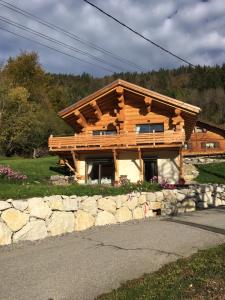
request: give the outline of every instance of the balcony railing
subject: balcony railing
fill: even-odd
[[[48,146],[49,144],[49,150],[52,151],[84,150],[93,149],[129,148],[136,147],[160,147],[181,145],[184,144],[185,138],[185,133],[182,131],[177,132],[171,131],[166,131],[164,132],[150,133],[146,133],[138,134],[134,132],[130,132],[117,134],[113,135],[106,135],[98,136],[87,134],[81,134],[73,136],[57,137],[50,136]]]

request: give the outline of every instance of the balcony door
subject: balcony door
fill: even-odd
[[[112,159],[91,159],[86,161],[86,183],[89,184],[112,184],[114,180],[115,172],[114,164]]]
[[[149,182],[150,181],[154,178],[152,177],[158,176],[158,174],[157,159],[155,158],[143,158],[144,166],[144,180]]]

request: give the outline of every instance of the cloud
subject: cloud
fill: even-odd
[[[122,0],[109,0],[105,1],[97,0],[91,0],[96,4],[141,33],[178,55],[195,64],[207,64],[211,65],[225,63],[225,17],[225,0],[206,1],[198,0]],[[33,0],[11,1],[11,3],[36,15],[79,36],[83,40],[89,41],[141,66],[147,71],[153,69],[178,67],[183,63],[138,37],[81,0],[74,1],[70,0],[65,1],[55,0]],[[7,33],[0,30],[1,37],[0,50],[1,60],[16,55],[22,50],[30,51],[34,50],[39,52],[40,60],[44,68],[50,72],[79,74],[86,71],[96,76],[102,76],[110,73],[93,65],[81,64],[76,60]],[[84,51],[87,51],[93,55],[108,62],[111,66],[105,65],[101,62],[93,61],[88,57],[33,36],[33,35],[0,22],[0,26],[44,43],[73,55],[117,72],[122,69],[124,71],[136,71],[136,68],[124,63],[71,39],[62,33],[58,33],[36,22],[0,6],[0,15],[11,19],[15,21]],[[111,67],[116,64],[118,68]]]

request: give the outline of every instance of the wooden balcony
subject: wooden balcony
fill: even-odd
[[[87,134],[81,134],[73,136],[57,137],[50,136],[48,141],[49,151],[55,152],[60,151],[87,150],[119,149],[136,148],[153,148],[174,147],[178,147],[184,144],[185,138],[185,133],[182,131],[173,132],[175,131],[166,131],[164,132],[150,133],[146,133],[138,134],[134,132],[130,132],[117,134],[113,135],[105,135],[99,136]]]

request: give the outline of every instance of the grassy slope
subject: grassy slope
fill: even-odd
[[[188,258],[179,260],[176,262],[166,265],[158,271],[149,275],[145,275],[139,279],[127,282],[118,289],[108,294],[100,296],[99,300],[128,300],[149,299],[160,300],[193,299],[225,299],[225,244],[214,248],[202,251]]]
[[[10,158],[6,158],[0,157],[0,164],[3,165],[7,165],[11,167],[12,169],[20,172],[28,176],[28,182],[31,183],[36,182],[34,181],[45,182],[52,175],[56,174],[55,172],[50,170],[50,167],[52,167],[56,166],[58,160],[56,156],[49,156],[39,159],[25,159],[17,157]]]
[[[57,173],[50,170],[51,167],[56,168],[57,166],[57,157],[51,156],[53,157],[48,157],[36,159],[12,158],[6,158],[0,157],[0,165],[7,165],[13,168],[13,170],[19,171],[24,174],[28,177],[27,181],[23,182],[10,182],[7,180],[0,179],[0,199],[4,200],[9,198],[18,199],[33,197],[52,195],[56,194],[71,195],[77,195],[81,196],[86,195],[94,195],[98,194],[105,195],[115,195],[124,194],[132,191],[132,186],[128,187],[123,186],[118,188],[106,186],[96,185],[89,186],[87,185],[79,185],[75,184],[68,186],[53,186],[49,184],[49,180],[50,176]],[[145,187],[150,191],[158,190],[159,189],[158,185],[149,185],[149,184]]]
[[[215,163],[202,165],[198,165],[198,170],[200,171],[199,175],[196,179],[197,182],[202,183],[216,183],[225,184],[225,162],[220,162],[222,163]]]

